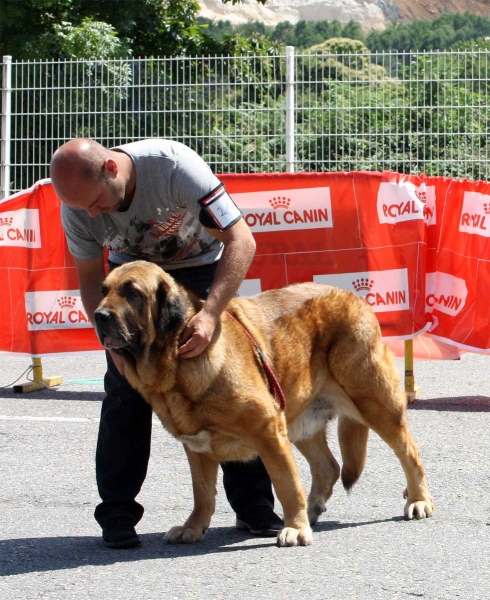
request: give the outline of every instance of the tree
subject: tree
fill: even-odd
[[[389,26],[383,31],[371,31],[366,38],[366,42],[369,48],[373,51],[395,50],[407,52],[411,51],[434,50],[447,50],[457,42],[463,43],[467,41],[490,35],[490,19],[469,13],[459,14],[450,14],[446,13],[431,21],[425,21],[417,20],[410,23],[395,23]]]
[[[114,28],[105,22],[95,21],[90,18],[85,18],[78,27],[73,26],[69,23],[64,22],[54,25],[54,33],[61,52],[68,58],[81,58],[92,59],[113,58],[123,58],[129,55],[130,51],[126,44],[119,39]]]
[[[296,24],[295,29],[295,34],[297,45],[302,48],[306,48],[320,43],[324,41],[322,36],[316,30],[315,23],[303,20],[301,20]]]
[[[0,55],[11,55],[16,59],[35,58],[38,51],[43,53],[45,57],[52,56],[53,51],[51,34],[56,23],[60,23],[65,20],[72,5],[72,0],[1,0],[0,5]]]
[[[0,54],[11,54],[16,59],[43,58],[61,58],[66,56],[67,42],[71,52],[80,50],[85,57],[83,44],[68,42],[65,31],[70,31],[71,39],[84,32],[93,40],[98,28],[101,40],[112,41],[117,56],[125,49],[131,49],[133,55],[144,57],[214,54],[220,54],[224,51],[217,40],[210,37],[206,25],[199,25],[197,18],[200,7],[196,0],[110,0],[0,0]],[[94,27],[94,23],[105,24]],[[107,24],[111,29],[104,28]]]
[[[272,34],[272,39],[277,42],[285,46],[294,45],[295,39],[295,26],[288,21],[284,21],[277,24]]]
[[[357,23],[351,20],[345,26],[342,31],[342,35],[338,37],[340,37],[360,40],[363,41],[365,40],[365,36],[359,23]]]

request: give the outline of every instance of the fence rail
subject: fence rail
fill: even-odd
[[[487,51],[412,53],[341,54],[297,54],[289,47],[284,56],[198,57],[116,60],[12,61],[4,56],[2,84],[1,198],[22,189],[47,176],[50,157],[57,147],[73,137],[88,136],[110,146],[147,137],[165,137],[185,142],[205,158],[216,173],[307,171],[332,171],[387,170],[407,173],[490,179],[489,151],[490,119],[490,63]]]

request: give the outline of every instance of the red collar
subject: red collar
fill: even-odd
[[[266,360],[260,348],[250,333],[240,321],[228,311],[224,311],[228,316],[238,322],[242,327],[253,346],[260,361],[266,375],[269,386],[269,389],[281,409],[284,410],[286,405],[286,398],[279,382],[273,370]]]

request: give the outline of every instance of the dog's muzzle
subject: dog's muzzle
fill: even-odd
[[[99,308],[94,312],[95,329],[101,343],[107,350],[115,350],[127,347],[129,345],[129,341],[119,332],[117,330],[113,313],[109,310],[105,308]]]

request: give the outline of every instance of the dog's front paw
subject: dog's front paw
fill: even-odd
[[[204,538],[205,533],[207,529],[198,529],[182,526],[175,526],[170,529],[166,534],[164,539],[164,543],[169,544],[176,544],[183,543],[188,544],[192,543],[201,542]]]
[[[296,546],[300,545],[304,546],[313,544],[312,531],[310,527],[304,527],[300,529],[296,529],[291,527],[284,527],[278,535],[277,544],[279,547]]]
[[[416,519],[424,519],[433,516],[435,509],[434,503],[431,497],[427,500],[413,501],[407,500],[404,510],[405,518],[409,520]]]

